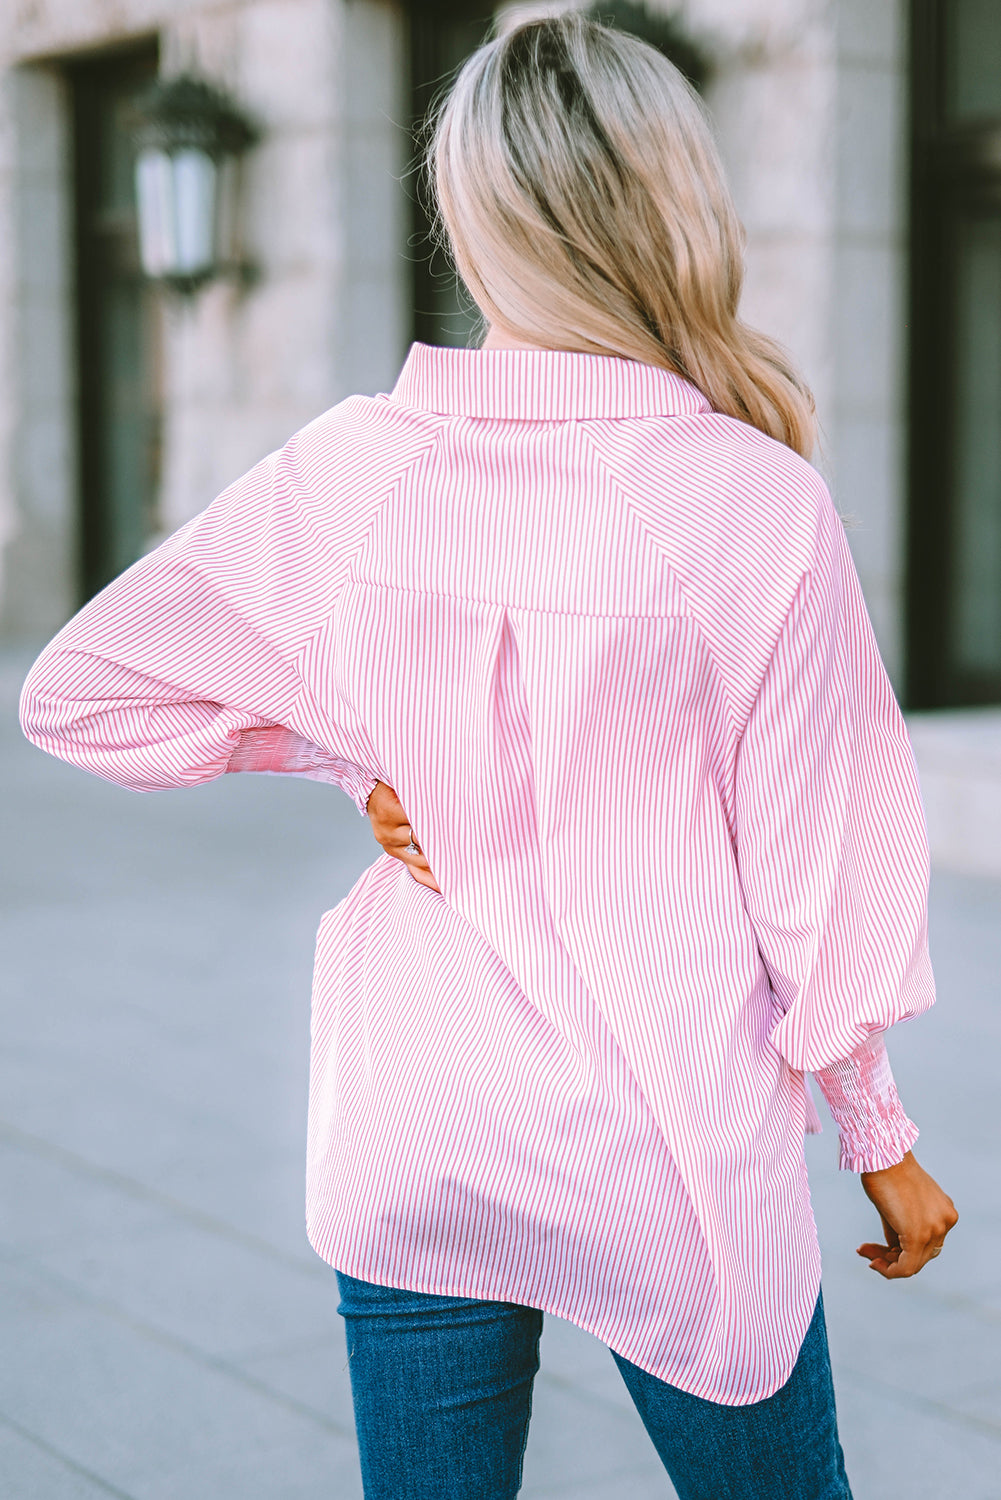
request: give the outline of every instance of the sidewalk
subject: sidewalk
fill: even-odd
[[[302,1196],[311,947],[318,916],[341,896],[375,849],[348,799],[318,784],[238,776],[187,792],[137,797],[48,759],[21,741],[11,711],[26,658],[0,657],[0,775],[6,799],[0,1067],[0,1497],[19,1500],[361,1500],[334,1278],[305,1242]],[[941,1259],[912,1283],[884,1284],[852,1252],[878,1226],[854,1179],[837,1175],[833,1130],[807,1146],[826,1264],[825,1296],[846,1455],[857,1500],[1001,1500],[1001,1191],[996,1104],[1001,1053],[1001,882],[937,874],[932,895],[933,950],[942,998],[932,1014],[890,1038],[900,1093],[923,1129],[918,1155],[954,1196],[962,1219]],[[673,1495],[605,1349],[567,1324],[547,1321],[523,1493],[525,1500],[660,1500]]]

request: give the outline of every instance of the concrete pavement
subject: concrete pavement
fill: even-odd
[[[193,791],[139,798],[50,760],[22,742],[12,716],[17,686],[30,657],[10,651],[0,659],[4,880],[0,1066],[0,1498],[14,1500],[356,1500],[361,1495],[333,1274],[309,1250],[303,1227],[302,1188],[311,949],[316,923],[374,854],[366,826],[341,794],[311,783],[235,776]],[[890,1040],[901,1095],[923,1130],[920,1159],[951,1191],[963,1216],[944,1255],[911,1284],[885,1285],[852,1252],[876,1225],[855,1180],[837,1175],[832,1129],[808,1148],[825,1259],[825,1295],[844,1440],[856,1500],[1001,1500],[1001,1205],[997,1113],[1001,1013],[1001,882],[938,874],[931,919],[941,999],[936,1011]],[[547,1321],[523,1493],[527,1500],[645,1500],[673,1495],[605,1349],[575,1328]]]

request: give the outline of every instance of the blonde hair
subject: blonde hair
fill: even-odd
[[[486,319],[528,343],[635,360],[671,370],[699,387],[716,411],[743,420],[809,458],[815,442],[814,402],[781,347],[737,318],[743,273],[743,237],[703,104],[680,72],[655,47],[576,13],[523,24],[481,47],[466,62],[436,116],[428,156],[438,209],[461,278]]]

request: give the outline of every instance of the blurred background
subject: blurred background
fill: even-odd
[[[389,389],[410,341],[465,343],[474,324],[430,233],[414,168],[415,130],[439,87],[490,27],[565,5],[408,0],[4,0],[0,7],[0,677],[5,831],[0,1113],[0,1495],[7,1497],[355,1497],[359,1490],[333,1278],[305,1245],[301,1205],[311,932],[376,851],[351,805],[325,787],[240,777],[192,792],[139,800],[48,760],[20,742],[12,717],[18,684],[37,647],[88,597],[295,430],[348,393]],[[891,1494],[1001,1498],[1001,1275],[987,1249],[1001,1217],[994,1117],[1001,963],[1001,3],[997,0],[607,0],[589,8],[661,46],[702,92],[714,118],[747,236],[746,318],[786,343],[814,388],[822,426],[821,466],[843,514],[879,643],[910,720],[934,848],[933,949],[944,1003],[890,1042],[903,1098],[924,1129],[921,1157],[956,1197],[963,1220],[943,1258],[911,1286],[882,1287],[850,1253],[873,1229],[856,1183],[837,1178],[829,1138],[809,1144],[846,1443],[858,1500]],[[669,1494],[605,1353],[572,1329],[550,1322],[525,1496],[635,1497]]]

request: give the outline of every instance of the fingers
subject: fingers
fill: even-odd
[[[387,852],[405,864],[416,879],[432,888],[437,889],[427,858],[420,848],[409,824],[404,824],[402,831],[397,831],[383,846]]]
[[[916,1275],[923,1267],[931,1257],[928,1250],[920,1252],[909,1250],[901,1250],[896,1259],[889,1264],[881,1272],[885,1279],[904,1279]]]
[[[904,1279],[917,1274],[929,1260],[938,1257],[943,1247],[943,1242],[931,1242],[918,1249],[910,1247],[902,1249],[899,1245],[883,1245],[868,1243],[859,1246],[856,1253],[869,1262],[871,1268],[887,1279]]]
[[[422,849],[410,847],[418,843],[405,811],[393,788],[379,781],[367,801],[366,810],[374,837],[387,854],[405,864],[414,880],[439,894],[440,890]]]

